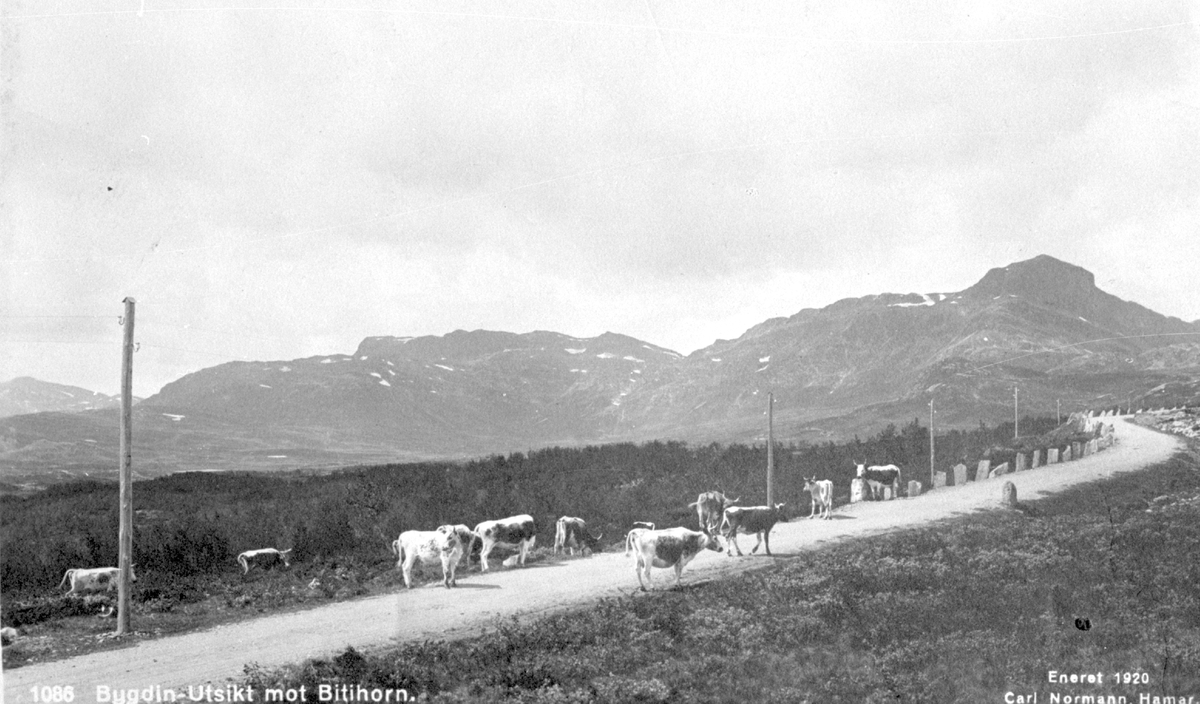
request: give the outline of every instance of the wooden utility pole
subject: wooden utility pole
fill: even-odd
[[[1014,439],[1019,438],[1019,422],[1018,399],[1018,388],[1014,386]]]
[[[770,508],[774,506],[774,472],[773,449],[773,393],[768,393],[768,444],[767,467],[767,504]]]
[[[133,517],[131,484],[132,410],[132,361],[134,349],[134,328],[135,300],[130,296],[124,299],[125,313],[123,318],[124,338],[122,361],[121,393],[119,494],[120,498],[119,536],[117,636],[122,636],[130,633],[129,612],[132,565],[132,521]]]
[[[930,483],[929,485],[931,489],[935,487],[935,452],[934,429],[934,400],[932,396],[929,403],[930,411],[929,433],[930,445]]]
[[[1056,399],[1056,419],[1057,425],[1061,425],[1061,399]]]

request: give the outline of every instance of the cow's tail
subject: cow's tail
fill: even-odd
[[[635,534],[638,529],[635,529],[630,531],[627,535],[626,540],[626,550],[625,554],[627,558],[633,555],[633,545]]]
[[[63,579],[58,586],[60,588],[66,584],[67,582],[75,572],[75,569],[68,569],[64,574]]]

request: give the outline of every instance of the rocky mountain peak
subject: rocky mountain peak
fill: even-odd
[[[1085,269],[1047,255],[1040,255],[1031,259],[992,269],[978,282],[963,292],[964,297],[979,299],[1010,295],[1033,299],[1047,304],[1073,306],[1090,301],[1100,290],[1096,288],[1094,275]]]

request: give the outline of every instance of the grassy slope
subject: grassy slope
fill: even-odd
[[[372,687],[401,687],[441,702],[485,702],[503,698],[534,702],[645,701],[1000,702],[1005,692],[1079,695],[1200,694],[1200,465],[1193,454],[1181,453],[1170,461],[1146,471],[1078,488],[1007,511],[998,510],[919,529],[823,550],[737,578],[606,602],[581,611],[526,623],[504,622],[482,637],[452,643],[432,642],[364,655],[350,649],[334,660],[319,660],[276,671],[250,671],[246,680],[257,687],[349,682]],[[1048,670],[1071,672],[1146,672],[1150,684],[1093,686],[1048,685]]]

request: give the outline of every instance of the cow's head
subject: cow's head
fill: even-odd
[[[726,547],[726,538],[719,534],[711,534],[704,530],[701,540],[703,550],[704,549],[712,550],[719,553],[725,551]]]
[[[861,477],[865,475],[866,468],[865,466],[865,462],[860,463],[852,460],[852,463],[856,465],[857,471],[857,476]]]
[[[778,520],[784,521],[787,520],[785,511],[786,503],[779,503],[775,504],[773,508]]]

